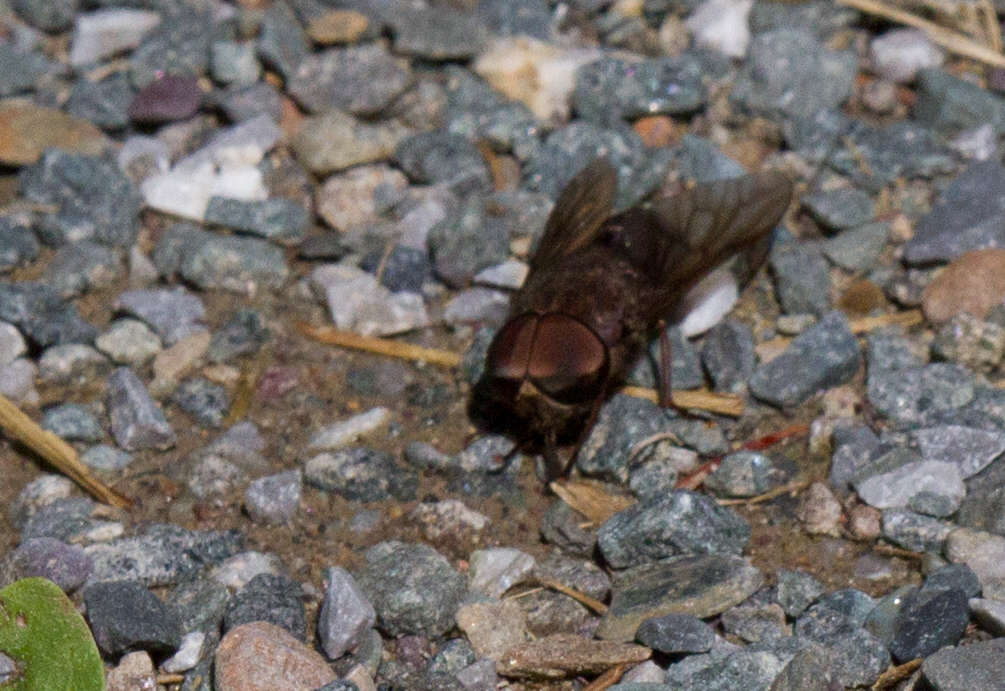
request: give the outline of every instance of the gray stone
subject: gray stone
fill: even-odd
[[[36,259],[40,248],[37,238],[29,225],[9,217],[0,217],[0,273],[4,273]]]
[[[803,205],[812,217],[826,230],[833,232],[862,225],[872,220],[874,213],[872,197],[859,189],[845,187],[811,194],[802,200]]]
[[[743,70],[731,93],[731,98],[750,111],[761,115],[811,116],[820,110],[836,108],[850,96],[857,67],[855,56],[850,52],[829,51],[813,33],[805,29],[786,27],[763,32],[753,36]]]
[[[753,451],[739,451],[725,456],[718,468],[705,479],[705,486],[719,496],[734,497],[750,497],[765,493],[780,482],[782,474],[775,466],[770,457]]]
[[[150,396],[143,384],[129,368],[119,368],[108,377],[107,406],[111,423],[111,429],[118,445],[129,451],[141,450],[151,448],[163,450],[175,445],[176,435],[160,409]]]
[[[332,49],[307,55],[298,65],[294,76],[287,86],[288,92],[311,113],[320,113],[333,108],[361,116],[372,116],[384,110],[408,87],[412,79],[407,61],[395,57],[379,42]]]
[[[370,549],[367,554],[368,562],[358,576],[357,581],[377,612],[379,628],[389,636],[411,635],[440,636],[455,625],[455,614],[466,592],[465,579],[450,566],[447,559],[426,545],[395,542],[383,542]]]
[[[324,577],[326,588],[319,615],[317,629],[322,648],[329,659],[336,659],[358,646],[362,640],[364,633],[376,624],[376,612],[352,576],[340,567],[325,568]]]
[[[769,257],[769,263],[774,277],[776,296],[784,312],[788,314],[802,314],[807,313],[819,316],[825,314],[830,308],[830,284],[828,263],[817,246],[797,241],[776,244]]]
[[[476,192],[490,192],[492,188],[491,176],[484,158],[473,143],[462,136],[440,130],[418,133],[403,140],[394,153],[396,162],[412,181],[419,184],[444,184],[458,195],[466,196]]]
[[[701,360],[705,370],[711,379],[716,390],[734,392],[745,388],[747,381],[754,371],[756,363],[753,335],[745,324],[727,319],[711,329],[705,336],[701,351]]]
[[[67,593],[72,593],[85,582],[93,566],[92,562],[81,547],[68,544],[50,537],[42,537],[25,540],[0,560],[0,583],[7,585],[23,578],[36,577],[43,577],[52,581]]]
[[[300,584],[284,575],[263,573],[255,576],[230,599],[223,620],[223,631],[226,632],[243,624],[256,621],[266,621],[284,629],[301,641],[306,641],[306,617],[302,597],[303,592]]]
[[[939,691],[969,691],[973,689],[999,689],[1005,674],[1005,639],[999,638],[955,648],[949,648],[936,652],[925,660],[921,669],[923,678]]]
[[[112,305],[114,310],[128,314],[144,322],[152,328],[165,344],[169,346],[196,332],[206,330],[201,322],[205,317],[205,309],[201,299],[183,288],[179,287],[172,289],[156,289],[131,291],[120,294]]]
[[[991,247],[1005,247],[1005,167],[996,161],[974,162],[965,170],[942,192],[930,211],[917,222],[913,237],[904,246],[904,260],[911,264],[927,264],[937,261],[949,261],[970,250]]]
[[[205,222],[230,228],[267,239],[282,245],[293,245],[298,243],[304,238],[310,221],[307,211],[298,203],[282,198],[275,198],[262,201],[244,201],[219,197],[211,197],[205,213]]]
[[[181,642],[181,624],[176,612],[140,583],[133,581],[94,582],[83,590],[88,622],[97,644],[105,655],[114,656],[132,649],[140,649],[161,653],[173,653]]]
[[[78,0],[14,0],[12,4],[14,9],[26,22],[43,31],[54,33],[65,31],[72,26],[75,15],[79,8]]]
[[[475,15],[444,7],[420,7],[399,5],[382,17],[391,26],[394,37],[394,48],[396,53],[432,60],[455,60],[469,58],[478,52],[488,35],[486,29]]]
[[[208,67],[210,47],[214,38],[215,23],[208,13],[190,7],[187,11],[173,14],[170,21],[164,21],[144,36],[139,46],[130,56],[130,78],[136,88],[143,88],[165,75],[197,76],[205,73]]]
[[[261,71],[261,66],[257,60],[255,46],[250,43],[241,43],[227,40],[213,42],[211,46],[210,61],[211,72],[214,80],[222,84],[236,84],[242,86],[254,84],[259,78]]]
[[[849,329],[846,318],[839,312],[829,312],[815,325],[794,339],[784,353],[757,368],[749,383],[751,393],[758,398],[774,405],[791,406],[799,404],[818,391],[842,384],[853,376],[859,367],[860,357],[857,341]]]
[[[1005,100],[973,83],[959,78],[939,69],[924,69],[918,72],[917,98],[913,111],[913,117],[919,122],[945,134],[951,134],[987,123],[992,125],[999,132],[1005,129]]]
[[[126,452],[105,444],[99,444],[88,449],[81,454],[81,461],[87,466],[97,470],[115,472],[125,469],[133,460],[133,456]]]
[[[941,551],[949,534],[953,528],[952,524],[911,511],[900,509],[891,509],[883,512],[881,524],[882,535],[896,545],[912,551],[939,552]]]
[[[261,523],[283,524],[289,521],[298,509],[301,496],[302,478],[300,470],[290,470],[255,480],[248,487],[244,496],[244,506],[252,520]]]
[[[48,283],[63,297],[73,297],[89,291],[107,287],[123,274],[122,262],[118,253],[108,248],[89,241],[82,241],[61,247],[53,257],[46,274]]]
[[[890,651],[894,659],[900,662],[926,657],[946,646],[955,645],[962,637],[969,621],[967,598],[963,591],[953,588],[922,591],[907,596],[896,618],[893,639],[890,644]]]
[[[894,122],[882,127],[876,127],[856,121],[839,134],[851,144],[830,149],[829,165],[848,178],[858,187],[877,193],[884,187],[899,178],[926,178],[953,173],[959,168],[955,155],[934,131],[915,122],[907,120]]]
[[[923,457],[927,460],[956,464],[959,468],[962,476],[965,479],[977,474],[1005,452],[1005,431],[979,429],[960,425],[942,425],[915,430],[911,434]]]
[[[474,195],[462,206],[453,212],[442,222],[431,229],[428,239],[429,252],[437,275],[451,286],[459,287],[469,282],[478,271],[498,263],[509,256],[509,226],[501,219],[488,213],[486,199]]]
[[[120,73],[94,83],[87,78],[79,79],[75,82],[66,105],[67,112],[76,117],[91,122],[107,131],[121,130],[128,126],[130,121],[128,110],[134,95],[127,75]]]
[[[0,283],[0,319],[15,325],[28,340],[41,347],[64,344],[93,342],[98,330],[81,318],[75,305],[65,302],[48,284],[31,282]]]
[[[805,572],[780,569],[777,575],[776,599],[788,616],[796,617],[804,611],[814,601],[825,592],[825,587],[816,578]]]
[[[99,441],[104,438],[105,433],[97,419],[89,409],[83,405],[71,403],[64,403],[48,408],[45,412],[42,422],[42,427],[56,434],[66,440],[92,442]]]
[[[261,30],[258,41],[258,52],[263,61],[278,72],[287,84],[295,75],[298,67],[311,51],[310,41],[289,4],[282,2],[271,4],[262,17]]]
[[[290,273],[282,250],[263,240],[232,236],[212,238],[193,248],[183,259],[179,270],[183,278],[203,289],[221,289],[241,293],[254,292],[263,288],[278,288],[284,283]]]
[[[667,614],[643,621],[636,633],[636,639],[644,645],[665,654],[684,654],[708,652],[712,647],[716,637],[715,632],[710,626],[695,616],[684,614]]]
[[[142,200],[136,187],[119,169],[115,161],[109,156],[88,156],[51,148],[44,153],[37,163],[23,168],[20,173],[21,191],[29,201],[56,207],[57,211],[42,213],[37,226],[43,241],[55,245],[84,240],[91,240],[107,245],[124,248],[133,245],[139,229],[139,216]]]
[[[44,351],[39,359],[38,375],[41,381],[52,384],[83,384],[84,380],[105,374],[111,368],[108,360],[96,350],[87,345],[70,343],[68,344],[51,346]]]
[[[973,375],[967,370],[957,365],[945,363],[934,363],[921,367],[910,367],[894,370],[870,369],[867,378],[867,397],[878,413],[901,425],[924,424],[926,416],[936,413],[958,410],[972,401],[974,397]]]
[[[322,453],[308,460],[303,470],[307,483],[322,490],[333,492],[350,500],[366,502],[379,501],[392,496],[402,501],[414,497],[417,485],[417,476],[414,470],[400,468],[393,457],[386,453],[363,447],[349,447],[329,453]]]
[[[194,418],[198,424],[204,427],[219,427],[224,421],[229,410],[229,398],[225,388],[202,377],[193,377],[180,383],[171,395],[171,401]]]
[[[850,271],[863,271],[869,269],[875,264],[886,245],[890,229],[888,224],[884,222],[877,222],[863,225],[845,230],[823,242],[821,248],[825,256],[838,266]]]

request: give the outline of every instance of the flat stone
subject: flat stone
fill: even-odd
[[[261,573],[255,576],[231,598],[224,613],[223,630],[228,631],[243,624],[256,621],[265,621],[282,628],[301,641],[306,640],[306,621],[304,607],[302,600],[303,591],[299,583],[282,574]]]
[[[133,581],[96,582],[84,589],[84,599],[87,609],[87,618],[100,649],[107,655],[116,655],[135,647],[161,653],[176,651],[181,639],[181,624],[176,612],[141,584]]]
[[[376,125],[366,124],[341,111],[331,110],[321,115],[304,119],[299,129],[292,139],[291,145],[301,162],[311,171],[318,174],[326,174],[346,169],[361,164],[383,161],[391,156],[405,133],[398,127],[386,124]]]
[[[362,641],[365,633],[376,624],[376,612],[353,577],[341,567],[329,567],[324,571],[325,592],[318,618],[318,635],[322,648],[329,659],[337,659],[347,652],[356,648]]]
[[[618,665],[642,662],[650,657],[651,652],[648,648],[628,643],[622,643],[606,640],[598,641],[570,634],[555,634],[533,642],[520,644],[509,649],[502,657],[497,665],[497,671],[500,675],[512,678],[527,678],[550,679],[572,676],[596,674]]]
[[[14,99],[0,100],[0,162],[13,166],[21,166],[35,163],[47,149],[56,148],[88,155],[98,155],[106,148],[108,141],[100,129],[88,122],[71,116],[61,111]]]
[[[673,557],[662,561],[631,568],[616,574],[613,582],[610,608],[602,618],[595,634],[602,639],[625,641],[633,640],[640,625],[647,619],[668,614],[687,614],[700,618],[714,616],[743,601],[763,583],[763,574],[739,556],[709,554]]]
[[[107,405],[111,422],[111,430],[118,444],[126,450],[133,451],[151,448],[163,450],[172,447],[176,441],[176,435],[160,409],[150,396],[143,384],[129,368],[120,368],[108,377]]]
[[[114,7],[87,12],[83,12],[76,15],[72,41],[69,54],[70,64],[75,67],[91,64],[138,46],[143,36],[160,23],[162,17],[158,13],[144,10]]]
[[[331,109],[343,110],[354,115],[374,115],[383,110],[410,85],[412,78],[407,61],[393,55],[379,42],[340,48],[334,48],[310,54],[301,61],[292,80],[287,85],[288,92],[311,113],[322,113]]]
[[[999,638],[954,648],[949,648],[936,652],[925,660],[921,669],[923,677],[939,691],[967,691],[978,688],[996,689],[1005,677],[1005,639]]]

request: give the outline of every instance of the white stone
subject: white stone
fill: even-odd
[[[171,674],[181,673],[192,669],[200,661],[203,645],[207,634],[201,631],[192,631],[184,636],[179,647],[173,656],[164,661],[161,666],[164,672]]]
[[[532,572],[536,563],[532,556],[515,548],[493,548],[473,551],[470,558],[469,588],[493,598],[499,598],[513,586],[519,583]]]
[[[475,61],[473,67],[474,71],[496,89],[512,99],[523,102],[541,121],[559,123],[568,120],[570,112],[570,98],[575,85],[575,73],[578,68],[601,57],[602,53],[595,49],[568,49],[523,36],[494,40]]]
[[[218,167],[207,161],[201,167],[193,169],[173,169],[169,172],[151,176],[142,182],[140,188],[147,206],[156,210],[202,223],[211,197],[217,196],[248,201],[262,201],[269,197],[261,171],[254,166]]]
[[[869,477],[855,484],[856,491],[864,502],[876,508],[883,509],[907,506],[911,498],[920,492],[929,492],[948,497],[958,505],[965,495],[966,490],[959,468],[956,464],[936,461],[916,461],[907,463],[889,472]]]
[[[284,573],[281,559],[273,553],[263,553],[255,551],[247,551],[232,556],[209,572],[210,577],[233,591],[240,590],[256,576],[263,573],[277,575]]]
[[[393,293],[378,283],[376,277],[350,264],[333,264],[317,267],[311,274],[312,286],[326,301],[336,327],[369,336],[398,334],[428,325],[430,321],[422,297],[418,294],[407,292]]]
[[[748,23],[748,17],[754,0],[707,0],[686,19],[685,25],[692,32],[696,46],[717,50],[733,58],[742,58],[746,53],[751,38]]]
[[[11,324],[0,321],[0,367],[5,367],[27,352],[27,345],[19,330]]]
[[[529,267],[525,262],[517,260],[508,260],[503,263],[486,268],[476,274],[473,280],[475,283],[498,288],[517,289],[521,287],[529,271]]]
[[[117,155],[117,163],[121,171],[129,175],[133,172],[133,167],[138,167],[141,163],[149,168],[149,173],[167,173],[170,168],[170,150],[166,143],[154,137],[135,135],[126,140]]]
[[[915,79],[919,70],[926,68],[939,67],[946,58],[943,50],[931,42],[922,30],[910,28],[892,29],[873,39],[870,45],[870,54],[874,70],[880,75],[892,81],[903,83],[911,82]]]
[[[308,443],[307,450],[312,454],[323,451],[333,451],[347,446],[362,437],[375,432],[385,427],[391,420],[391,411],[383,407],[378,407],[365,412],[327,426],[315,434]]]
[[[120,8],[103,9],[77,15],[69,56],[70,64],[75,67],[91,64],[138,46],[144,35],[160,23],[162,17],[157,13],[148,11]]]
[[[222,130],[210,140],[207,145],[176,163],[174,170],[194,172],[200,170],[208,163],[221,168],[240,168],[257,166],[268,152],[282,139],[282,132],[269,115],[263,114]]]
[[[92,370],[99,371],[107,371],[110,367],[110,362],[100,352],[89,346],[82,344],[63,344],[50,347],[44,351],[39,359],[39,378],[45,383],[68,383]]]
[[[739,299],[739,292],[735,276],[726,266],[721,266],[708,274],[688,292],[684,299],[680,314],[685,315],[679,325],[685,337],[690,338],[704,333],[719,323],[728,314]]]

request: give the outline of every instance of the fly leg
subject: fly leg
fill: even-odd
[[[659,405],[664,408],[676,407],[673,402],[671,384],[672,366],[671,345],[666,327],[665,321],[661,320],[659,325],[660,333],[660,359],[657,379],[658,383]]]

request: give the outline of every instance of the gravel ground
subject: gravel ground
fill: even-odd
[[[0,588],[30,575],[51,578],[82,610],[105,663],[108,689],[254,690],[731,689],[1005,689],[1005,189],[1003,72],[947,53],[921,34],[825,1],[703,0],[0,0],[0,393],[76,448],[93,474],[134,501],[128,510],[101,505],[29,452],[0,436]],[[608,398],[580,449],[561,500],[539,476],[541,463],[513,440],[476,426],[468,412],[471,389],[557,195],[576,172],[599,155],[617,170],[619,210],[690,184],[778,169],[797,183],[766,264],[740,295],[713,302],[717,317],[671,327],[673,385],[738,396],[743,415],[684,414],[620,392]],[[455,368],[320,343],[309,328],[328,326],[456,353]],[[652,387],[659,338],[628,381]],[[0,646],[0,681],[19,675],[16,650]]]

